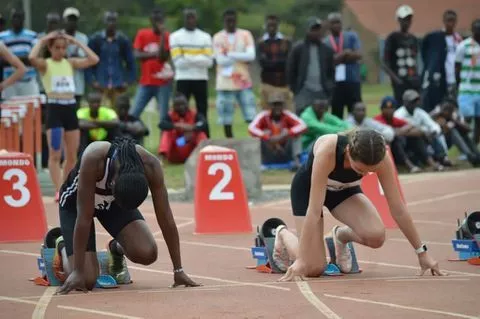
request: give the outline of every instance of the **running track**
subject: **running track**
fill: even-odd
[[[151,266],[129,265],[134,283],[114,290],[98,290],[85,294],[77,292],[64,296],[52,296],[57,288],[36,286],[27,279],[38,275],[36,264],[40,243],[0,244],[0,272],[4,275],[0,289],[0,318],[193,318],[390,318],[479,318],[478,291],[480,284],[480,268],[461,262],[448,262],[455,257],[450,241],[454,235],[457,218],[462,218],[465,211],[480,210],[480,170],[470,170],[465,172],[419,175],[402,180],[403,189],[416,224],[431,253],[440,263],[441,269],[450,271],[448,277],[416,277],[417,263],[415,255],[399,230],[388,230],[388,241],[378,251],[355,245],[363,273],[339,277],[322,278],[301,282],[277,283],[278,275],[261,274],[245,268],[254,264],[249,248],[253,242],[253,235],[231,235],[220,236],[194,235],[193,208],[191,204],[172,203],[180,234],[184,269],[196,280],[202,282],[204,287],[168,289],[172,281],[170,258],[155,219],[151,203],[144,204],[141,209],[159,244],[159,260]],[[280,217],[293,227],[288,200],[284,200],[251,207],[252,220],[256,226],[271,216]],[[58,225],[56,207],[51,198],[44,198],[50,227]],[[97,225],[97,247],[102,249],[109,238],[102,227]],[[330,230],[334,222],[332,216],[326,215],[326,231]]]

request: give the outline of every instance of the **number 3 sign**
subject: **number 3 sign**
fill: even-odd
[[[42,199],[35,169],[30,155],[22,153],[4,153],[0,155],[0,242],[42,241],[47,229],[44,207]]]
[[[215,146],[208,146],[200,151],[197,167],[195,190],[195,207],[196,233],[234,233],[251,232],[252,229],[247,197],[245,188],[236,151],[231,149]]]

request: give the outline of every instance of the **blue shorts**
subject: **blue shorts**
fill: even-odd
[[[460,94],[458,98],[459,111],[463,117],[480,117],[480,94]]]
[[[245,122],[251,122],[254,118],[256,114],[256,106],[255,97],[253,93],[252,89],[243,89],[245,90],[233,91],[217,91],[216,104],[217,111],[218,115],[218,123],[221,125],[230,125],[233,123],[235,99],[240,106]]]

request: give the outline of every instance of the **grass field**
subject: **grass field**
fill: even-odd
[[[369,117],[379,114],[379,103],[382,98],[387,95],[392,95],[391,87],[388,85],[363,85],[362,90],[362,97],[367,105],[367,111]],[[157,125],[159,120],[158,113],[147,109],[142,115],[143,120],[150,129],[150,135],[145,141],[145,145],[152,153],[157,154],[160,133]],[[173,165],[168,163],[164,163],[164,171],[169,188],[178,189],[184,187],[184,172],[183,165]],[[292,177],[292,173],[288,171],[268,171],[262,173],[262,184],[286,184],[290,183]],[[211,97],[209,102],[210,106],[208,117],[210,125],[211,138],[214,139],[224,138],[223,127],[217,124],[217,115],[215,107],[215,100]],[[246,138],[250,138],[247,129],[247,125],[243,120],[240,110],[237,108],[235,113],[233,129],[235,138],[239,139]],[[191,99],[191,106],[195,102]]]

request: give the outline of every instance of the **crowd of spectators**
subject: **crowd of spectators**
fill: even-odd
[[[237,27],[237,12],[231,8],[223,12],[224,28],[212,35],[198,28],[198,16],[194,9],[184,9],[184,27],[170,33],[165,27],[165,16],[161,10],[155,8],[150,15],[151,26],[138,31],[133,41],[117,28],[118,13],[111,11],[104,13],[104,28],[88,36],[78,30],[80,10],[69,7],[60,15],[52,11],[47,15],[45,31],[37,33],[24,27],[25,14],[20,10],[14,10],[0,35],[0,42],[23,62],[26,68],[23,78],[1,90],[3,100],[18,95],[35,95],[47,93],[40,72],[28,57],[38,41],[59,31],[73,38],[66,47],[65,59],[89,58],[79,43],[86,45],[98,58],[98,62],[86,68],[74,68],[73,84],[79,130],[79,154],[93,141],[110,140],[119,135],[127,135],[141,143],[150,132],[140,118],[146,106],[152,99],[156,100],[160,131],[158,156],[170,162],[183,163],[202,140],[210,138],[210,124],[208,120],[209,70],[215,67],[215,108],[226,138],[234,138],[233,122],[235,107],[238,103],[251,136],[261,140],[262,163],[266,164],[292,162],[294,170],[301,164],[302,154],[309,152],[318,136],[344,132],[355,127],[364,127],[379,130],[389,144],[396,162],[413,173],[422,171],[425,166],[440,171],[454,164],[447,154],[453,144],[472,165],[480,165],[480,154],[477,146],[480,141],[480,18],[472,22],[471,35],[464,39],[456,32],[457,14],[450,9],[443,14],[444,27],[425,35],[422,44],[410,30],[415,15],[411,6],[401,5],[396,12],[399,28],[387,37],[381,65],[390,78],[393,94],[378,102],[377,116],[369,117],[368,105],[362,98],[361,64],[362,60],[362,43],[355,30],[345,30],[340,13],[330,13],[325,22],[317,17],[309,17],[304,24],[304,37],[295,43],[279,31],[280,19],[275,15],[265,16],[265,34],[255,39],[250,31]],[[260,97],[256,99],[251,65],[256,61],[260,67]],[[15,68],[2,58],[0,84],[13,73]],[[136,85],[132,106],[126,89]],[[42,58],[49,58],[50,49],[41,51]],[[419,71],[418,60],[423,60],[424,69]],[[137,61],[140,65],[140,75],[136,70]],[[189,107],[193,96],[195,108]]]

